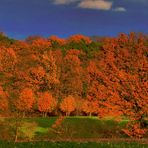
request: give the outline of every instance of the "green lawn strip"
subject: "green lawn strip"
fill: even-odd
[[[83,143],[75,142],[24,142],[20,143],[6,142],[0,142],[0,147],[3,148],[147,148],[148,146],[148,145],[144,144],[134,143],[108,143],[110,142],[106,143],[102,143],[88,142]]]
[[[121,129],[126,125],[127,121],[128,120],[120,121],[122,122],[117,122],[111,119],[101,120],[97,118],[99,117],[76,116],[72,116],[68,117],[65,117],[64,121],[63,122],[58,128],[53,130],[51,127],[55,122],[55,121],[58,117],[38,118],[26,118],[22,119],[22,124],[20,130],[22,133],[22,135],[25,135],[31,138],[38,139],[44,139],[44,138],[48,139],[67,138],[115,138],[113,137],[124,138],[122,137],[126,136],[121,133]],[[10,122],[14,122],[16,120],[14,119],[9,119]],[[36,123],[35,125],[33,124]]]
[[[58,118],[56,117],[50,117],[48,118],[24,118],[20,119],[19,136],[21,139],[28,138],[30,139],[37,138],[37,139],[41,137],[44,138],[44,134],[46,134],[51,126],[52,125],[54,124],[56,119]],[[10,136],[12,137],[14,131],[15,133],[15,125],[16,119],[14,118],[9,118],[1,121],[6,123],[9,127],[9,136],[11,132],[12,135]],[[5,127],[0,127],[0,131],[4,131],[3,130]],[[2,125],[4,126],[4,124]]]
[[[52,126],[50,125],[53,125],[58,117],[50,117],[44,118],[41,117],[37,118],[26,118],[23,120],[30,122],[36,122],[40,128],[41,127],[48,128]]]
[[[40,139],[40,138],[44,139],[46,137],[46,133],[49,131],[50,127],[54,124],[56,119],[58,118],[56,117],[51,117],[47,118],[28,118],[24,119],[24,121],[30,123],[34,123],[35,121],[36,125],[34,131],[32,128],[33,136],[32,138],[36,139]],[[24,128],[24,134],[25,132],[25,131],[28,132],[27,130],[28,129],[31,130],[28,128],[26,129],[26,127],[21,127]]]

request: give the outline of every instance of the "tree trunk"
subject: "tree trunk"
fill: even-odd
[[[23,111],[23,113],[22,117],[25,118],[25,111]]]
[[[47,117],[47,113],[46,111],[44,117],[46,118]]]
[[[15,125],[16,123],[15,128],[15,137],[14,141],[17,142],[18,136],[19,125],[19,121],[20,120],[16,119],[16,121]]]
[[[89,114],[90,118],[92,115],[91,111]]]
[[[66,112],[66,116],[69,116],[70,114],[70,112]]]
[[[16,127],[15,134],[15,140],[13,141],[17,142],[18,136],[18,127]]]

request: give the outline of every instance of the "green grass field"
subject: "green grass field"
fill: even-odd
[[[120,141],[116,141],[116,139],[125,139],[128,141],[129,138],[122,132],[122,128],[124,128],[127,122],[127,120],[122,120],[121,122],[117,122],[111,119],[101,120],[100,120],[96,117],[66,117],[60,126],[55,129],[51,128],[51,127],[55,122],[57,118],[58,117],[49,117],[47,118],[25,118],[20,121],[20,123],[18,135],[18,141],[25,141],[25,143],[21,143],[5,142],[4,141],[0,143],[0,148],[19,147],[51,147],[49,148],[56,147],[62,147],[67,148],[74,147],[72,148],[79,147],[88,147],[92,148],[99,147],[119,147],[124,148],[128,147],[132,148],[139,147],[148,147],[148,145],[144,145],[135,143],[131,143],[129,144],[125,142]],[[1,119],[0,122],[0,140],[12,141],[14,140],[15,126],[15,119],[11,118],[7,119]],[[96,142],[97,140],[98,139],[109,139],[106,141],[100,141],[100,143],[92,143],[92,141]],[[62,141],[60,142],[28,142],[26,141]]]
[[[131,143],[102,143],[88,142],[84,143],[68,142],[55,142],[57,143],[51,142],[26,142],[20,143],[4,142],[0,142],[0,147],[3,148],[147,148],[148,146],[148,145],[145,144]]]
[[[54,129],[51,128],[51,124],[52,126],[57,118],[58,117],[51,117],[47,118],[25,118],[21,121],[19,130],[20,132],[20,139],[24,138],[28,138],[37,140],[52,139],[60,139],[87,138],[117,138],[115,137],[122,138],[127,136],[123,134],[123,133],[121,129],[126,125],[127,121],[117,122],[113,120],[109,119],[110,120],[100,120],[99,121],[97,117],[66,117],[62,123],[58,128]],[[15,120],[13,119],[7,119],[7,120],[3,122],[7,122],[11,125],[9,130],[10,130],[12,134],[15,124]]]

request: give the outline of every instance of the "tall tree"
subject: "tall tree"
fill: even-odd
[[[126,130],[126,134],[127,133],[131,136],[142,136],[142,135],[146,130],[144,126],[144,117],[148,115],[147,105],[148,99],[148,95],[147,91],[148,87],[148,81],[147,83],[148,77],[147,72],[148,62],[147,58],[145,54],[147,48],[144,41],[143,36],[139,35],[140,36],[136,36],[133,32],[128,36],[122,33],[118,38],[112,39],[107,39],[105,42],[103,47],[102,58],[99,64],[100,72],[100,77],[105,85],[112,93],[112,94],[116,94],[118,101],[113,100],[113,103],[120,107],[120,111],[131,119],[130,129]],[[135,128],[137,126],[138,130]],[[141,135],[140,133],[139,131],[141,131]]]
[[[63,60],[62,67],[61,75],[62,91],[63,95],[70,95],[77,96],[81,96],[82,92],[82,71],[81,62],[78,56],[80,53],[80,51],[72,49],[70,50],[69,50]]]

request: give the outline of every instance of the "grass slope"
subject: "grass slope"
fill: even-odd
[[[127,122],[127,120],[124,120],[120,122],[117,122],[111,119],[102,120],[98,120],[98,118],[96,117],[88,117],[77,116],[73,117],[66,117],[63,122],[58,128],[54,129],[50,128],[55,122],[57,118],[58,117],[38,118],[25,118],[21,121],[21,125],[19,129],[19,133],[18,138],[19,141],[25,141],[29,140],[34,141],[50,140],[59,141],[73,141],[77,140],[88,141],[97,141],[94,139],[99,139],[103,138],[110,139],[115,139],[124,138],[128,139],[128,138],[122,131]],[[3,140],[14,140],[15,123],[15,119],[10,118],[12,119],[6,119],[0,120],[0,134],[1,132],[0,139]]]

